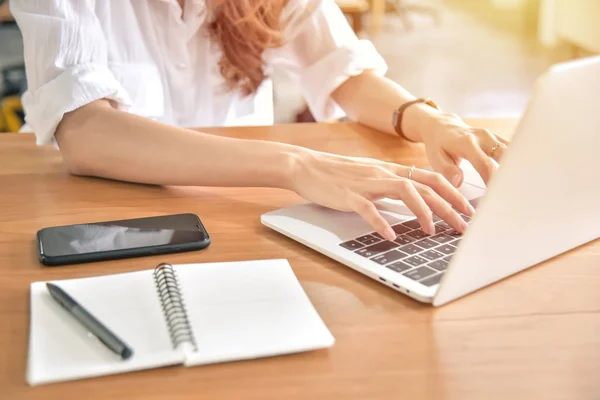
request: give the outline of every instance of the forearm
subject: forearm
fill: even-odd
[[[392,122],[393,113],[403,104],[416,98],[399,85],[387,78],[379,76],[371,72],[366,72],[360,75],[350,78],[345,82],[333,93],[332,97],[348,115],[351,119],[380,131],[396,135]],[[414,141],[422,141],[423,136],[428,130],[432,121],[440,112],[425,104],[415,104],[405,110],[402,121],[402,130],[408,139]]]
[[[88,105],[65,116],[56,133],[57,141],[69,169],[76,174],[102,177],[132,182],[167,185],[231,186],[289,187],[289,173],[299,148],[278,143],[225,138],[171,126],[113,109],[105,100]]]

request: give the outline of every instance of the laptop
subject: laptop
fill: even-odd
[[[500,166],[487,188],[469,163],[464,162],[465,182],[460,189],[478,211],[473,218],[462,216],[470,225],[462,236],[436,217],[437,235],[428,236],[421,230],[414,216],[402,202],[386,199],[376,202],[376,207],[399,235],[394,242],[386,241],[355,213],[341,212],[309,203],[300,204],[273,211],[260,216],[264,225],[349,267],[397,291],[422,302],[440,306],[500,280],[600,237],[600,61],[599,56],[554,65],[537,80],[530,101]]]

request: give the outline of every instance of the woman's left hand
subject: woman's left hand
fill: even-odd
[[[494,161],[498,162],[506,150],[508,142],[487,130],[469,126],[456,115],[442,112],[423,103],[412,105],[405,109],[401,122],[403,136],[410,141],[425,143],[429,161],[434,170],[440,173],[457,188],[461,185],[464,179],[463,173],[459,166],[463,159],[469,160],[487,185],[496,168]],[[352,119],[377,130],[396,135],[395,122],[390,125],[390,118],[400,105],[416,98],[396,83],[387,78],[378,76],[376,73],[368,71],[348,79],[332,93],[332,98]]]
[[[487,184],[490,180],[497,167],[496,163],[500,161],[508,146],[509,142],[486,129],[470,127],[455,114],[439,113],[430,123],[426,132],[421,138],[426,147],[427,156],[433,169],[443,175],[456,187],[462,185],[464,178],[463,173],[459,166],[463,159],[469,161]]]

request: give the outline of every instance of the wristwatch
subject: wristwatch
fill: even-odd
[[[423,103],[428,105],[438,110],[440,109],[435,102],[429,98],[420,98],[413,100],[403,104],[393,113],[392,123],[394,127],[396,133],[401,136],[408,140],[409,140],[404,134],[401,127],[403,114],[406,109],[410,106],[417,103]]]

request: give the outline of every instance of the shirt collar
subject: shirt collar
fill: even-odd
[[[206,0],[184,0],[183,18],[183,22],[186,26],[189,33],[188,39],[195,35],[200,27],[205,23],[208,17],[208,11],[206,3]],[[178,13],[181,9],[177,0],[152,0],[155,1],[166,3],[177,9]],[[181,21],[180,15],[175,16]]]

